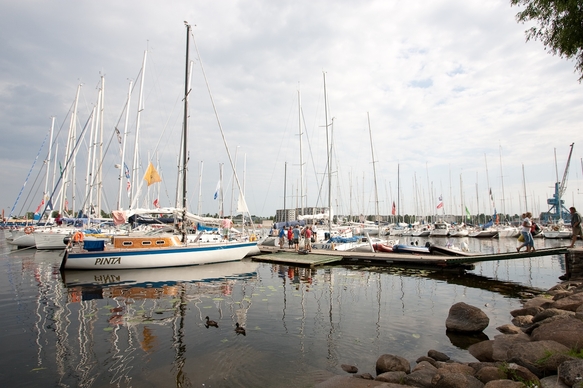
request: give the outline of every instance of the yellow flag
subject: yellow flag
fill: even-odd
[[[150,162],[143,179],[146,181],[148,186],[149,186],[154,183],[162,181],[160,176],[158,172],[156,170],[151,162]]]

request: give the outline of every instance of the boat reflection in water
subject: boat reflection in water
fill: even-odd
[[[204,317],[210,315],[217,319],[227,332],[234,331],[236,323],[245,326],[248,310],[251,305],[251,294],[257,279],[257,263],[244,260],[240,261],[196,266],[154,269],[122,270],[63,271],[61,275],[67,291],[68,326],[63,333],[62,338],[70,337],[63,348],[57,347],[57,358],[65,360],[62,369],[70,371],[63,378],[68,381],[72,378],[78,386],[88,386],[96,382],[105,383],[104,377],[114,383],[124,382],[123,386],[139,386],[145,383],[134,368],[144,368],[143,357],[157,358],[159,353],[174,348],[173,367],[176,386],[187,386],[192,383],[184,368],[187,360],[186,351],[194,352],[185,337],[195,331],[199,333],[204,331]],[[105,362],[109,365],[107,374],[99,365]],[[146,379],[151,382],[157,374],[152,372]],[[71,332],[79,332],[79,338],[71,337]],[[151,384],[163,386],[165,382],[159,381]],[[109,349],[103,349],[103,338]],[[158,376],[168,376],[165,371]],[[167,341],[171,338],[171,347]]]

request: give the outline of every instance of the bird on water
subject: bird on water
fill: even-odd
[[[205,326],[207,328],[210,326],[217,327],[218,329],[218,323],[216,321],[212,320],[210,320],[208,316],[205,317],[206,321]]]
[[[246,335],[246,331],[244,327],[240,326],[239,323],[236,323],[236,326],[235,331],[238,335],[241,334],[245,336]]]

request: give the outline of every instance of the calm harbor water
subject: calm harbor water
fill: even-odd
[[[361,372],[374,373],[376,359],[383,353],[399,354],[412,362],[430,349],[437,349],[460,361],[473,361],[466,349],[469,338],[447,335],[444,322],[452,304],[462,301],[481,308],[491,320],[484,334],[490,338],[498,334],[495,327],[511,322],[509,311],[520,307],[520,293],[547,289],[558,283],[558,277],[565,272],[562,255],[477,264],[475,269],[465,274],[379,267],[326,267],[315,270],[247,261],[208,266],[158,270],[59,272],[60,258],[57,252],[29,250],[10,252],[0,236],[0,309],[0,340],[4,347],[1,357],[0,385],[26,387],[310,387],[334,374],[343,374],[340,364],[356,364]],[[486,253],[513,251],[516,245],[515,239],[488,240],[465,239],[471,251]],[[536,239],[536,247],[568,245],[568,241]],[[237,322],[246,328],[245,337],[233,331]],[[205,326],[205,316],[218,322],[218,328]],[[434,242],[444,245],[445,238]],[[420,246],[427,240],[417,239]]]

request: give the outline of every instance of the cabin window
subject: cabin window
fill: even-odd
[[[160,246],[161,245],[165,245],[165,240],[157,240],[156,243],[156,245]]]
[[[133,242],[131,241],[123,241],[122,245],[125,246],[132,246],[133,244]]]
[[[151,241],[142,241],[142,246],[146,246],[151,245]]]

